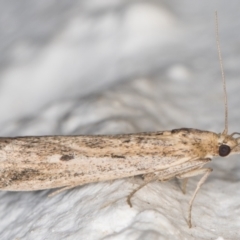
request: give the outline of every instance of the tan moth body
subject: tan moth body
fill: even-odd
[[[14,191],[28,191],[53,188],[66,187],[73,187],[87,183],[110,180],[143,174],[153,173],[157,172],[162,180],[166,180],[179,174],[200,168],[206,162],[205,158],[210,158],[218,155],[219,147],[222,143],[221,135],[211,132],[202,131],[193,129],[178,129],[176,130],[150,133],[132,134],[109,136],[55,136],[33,137],[5,138],[0,138],[0,189]],[[237,145],[236,139],[228,139],[226,143],[232,147]],[[175,167],[175,172],[171,169]]]
[[[175,129],[177,130],[151,133],[132,134],[109,136],[100,135],[96,136],[55,136],[33,137],[5,138],[0,138],[0,189],[12,191],[28,191],[53,188],[66,187],[73,187],[87,183],[110,180],[143,174],[153,173],[157,172],[161,180],[166,180],[177,175],[196,169],[201,168],[206,162],[206,158],[210,158],[214,156],[218,156],[219,146],[223,144],[222,135],[210,132],[193,129]],[[225,139],[225,143],[232,148],[238,145],[237,140],[230,137]],[[175,167],[175,171],[171,170]]]
[[[1,148],[0,153],[1,158],[0,167],[0,189],[14,191],[27,191],[68,186],[75,186],[87,183],[109,180],[150,173],[160,171],[186,162],[186,170],[191,169],[192,165],[189,161],[194,155],[194,158],[205,157],[207,151],[202,156],[198,146],[203,145],[201,148],[205,149],[205,141],[192,135],[192,139],[189,138],[189,132],[196,132],[196,130],[179,130],[151,133],[134,134],[110,136],[59,136],[12,138],[0,138],[0,144]],[[215,150],[213,155],[216,155],[217,147],[210,143],[211,148]],[[208,133],[213,135],[212,139],[216,139],[216,134]]]
[[[30,137],[0,138],[0,190],[11,191],[28,191],[59,188],[54,194],[84,184],[117,179],[139,175],[143,176],[145,183],[130,194],[127,199],[128,204],[132,207],[131,198],[135,192],[150,182],[156,180],[164,181],[176,177],[180,179],[185,179],[184,184],[184,190],[185,190],[188,177],[199,175],[203,175],[201,179],[198,183],[189,204],[188,217],[188,224],[191,228],[191,212],[194,199],[201,186],[213,169],[202,167],[207,163],[215,156],[225,157],[231,154],[240,152],[240,137],[234,138],[235,133],[228,135],[228,121],[226,88],[219,45],[218,34],[218,26],[216,22],[217,43],[222,74],[224,92],[225,96],[225,127],[223,133],[217,133],[188,128],[184,128],[158,132],[117,135],[75,136],[50,136]]]

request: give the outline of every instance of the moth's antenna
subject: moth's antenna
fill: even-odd
[[[223,63],[221,55],[220,44],[219,38],[218,21],[218,15],[216,10],[215,15],[215,29],[216,37],[217,47],[219,58],[220,65],[222,78],[224,94],[224,98],[225,112],[225,125],[223,133],[222,133],[223,135],[227,135],[228,131],[228,102],[227,97],[226,84],[224,72],[223,65]]]

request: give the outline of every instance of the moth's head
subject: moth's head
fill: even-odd
[[[240,137],[234,137],[234,135],[240,135],[240,133],[235,132],[230,135],[224,134],[225,133],[219,134],[219,141],[218,139],[219,148],[218,150],[219,156],[223,157],[227,156],[231,154],[235,154],[240,153]]]

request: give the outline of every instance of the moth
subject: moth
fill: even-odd
[[[202,176],[189,203],[188,216],[188,226],[192,227],[191,215],[193,202],[201,186],[213,169],[202,167],[207,163],[215,156],[225,157],[231,154],[239,152],[240,137],[233,137],[238,133],[228,134],[228,118],[226,85],[223,70],[219,43],[217,37],[217,42],[219,57],[221,65],[222,77],[225,96],[225,130],[221,133],[216,133],[197,129],[185,128],[147,133],[116,135],[70,136],[45,136],[15,137],[11,138],[5,137],[0,138],[0,190],[5,191],[29,191],[58,188],[52,195],[77,186],[89,183],[119,179],[139,175],[143,176],[145,183],[131,193],[127,199],[128,204],[132,206],[131,199],[135,192],[148,183],[156,180],[165,181],[175,177],[180,179],[184,179],[184,191],[188,178],[198,175]]]

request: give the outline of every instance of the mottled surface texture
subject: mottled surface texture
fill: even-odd
[[[0,7],[0,28],[1,32],[0,47],[0,108],[1,136],[73,134],[116,134],[168,130],[186,127],[222,132],[224,124],[223,97],[220,72],[215,42],[214,21],[214,11],[218,9],[221,46],[227,82],[229,102],[229,132],[240,131],[239,95],[240,89],[240,38],[239,1],[197,1],[183,0],[157,1],[81,0],[56,2],[51,0],[34,2],[26,1],[5,1]],[[227,158],[216,158],[208,165],[214,170],[198,194],[193,207],[193,228],[189,229],[186,222],[187,216],[188,202],[197,184],[198,178],[189,179],[186,195],[182,193],[179,182],[174,180],[163,183],[156,182],[148,184],[132,198],[133,209],[126,204],[126,196],[143,182],[139,177],[99,183],[95,183],[69,190],[51,198],[46,196],[53,191],[23,192],[0,192],[0,239],[239,239],[240,233],[240,156],[231,156]],[[64,149],[58,157],[64,164],[72,160],[75,155]],[[38,173],[28,172],[28,176]],[[114,160],[121,159],[119,154]]]

